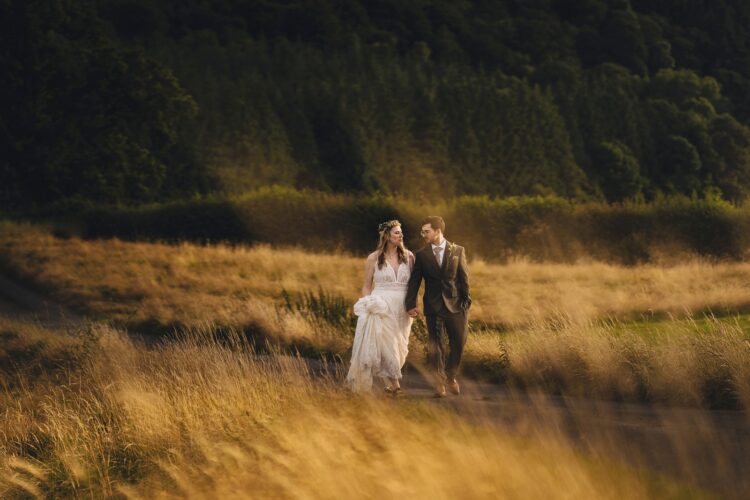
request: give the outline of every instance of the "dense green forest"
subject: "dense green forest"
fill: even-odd
[[[0,0],[0,203],[9,207],[72,199],[127,203],[188,197],[212,191],[239,192],[271,184],[336,192],[381,193],[420,198],[460,195],[555,195],[577,199],[617,201],[683,194],[740,201],[750,195],[750,3],[740,0],[413,0],[204,0],[199,2],[132,0]]]

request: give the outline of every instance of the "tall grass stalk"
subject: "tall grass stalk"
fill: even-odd
[[[39,379],[32,385],[5,390],[0,429],[0,495],[4,497],[103,497],[122,495],[128,498],[306,498],[407,496],[421,498],[556,497],[637,498],[653,495],[683,495],[692,490],[673,481],[605,459],[595,463],[575,449],[554,424],[515,436],[480,418],[465,420],[433,405],[416,402],[397,403],[348,394],[333,378],[313,377],[303,360],[280,353],[258,356],[240,335],[227,335],[211,329],[190,329],[150,350],[132,342],[125,334],[107,327],[96,327],[97,349],[68,371],[69,380],[64,384]]]

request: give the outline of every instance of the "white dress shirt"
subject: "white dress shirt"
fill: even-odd
[[[445,254],[446,244],[446,240],[444,239],[442,243],[439,245],[431,244],[432,250],[434,255],[436,247],[441,249],[439,256],[439,258],[436,257],[439,266],[442,266],[442,264]]]

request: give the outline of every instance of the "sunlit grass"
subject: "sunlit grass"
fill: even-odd
[[[457,415],[426,401],[354,397],[343,389],[337,374],[346,365],[335,365],[328,376],[312,375],[305,360],[277,350],[292,345],[291,353],[334,353],[345,359],[353,335],[348,307],[358,295],[363,263],[361,257],[265,247],[174,245],[55,238],[40,228],[3,222],[0,226],[1,265],[16,278],[90,317],[160,334],[161,342],[148,348],[135,343],[123,330],[96,322],[76,331],[49,331],[38,325],[0,318],[0,497],[256,498],[411,497],[623,498],[704,496],[703,492],[625,464],[619,450],[628,448],[622,436],[599,435],[596,445],[571,444],[562,423],[553,418],[516,423],[523,432],[509,432],[486,414]],[[750,294],[750,268],[741,263],[725,264],[692,261],[681,265],[627,268],[596,263],[550,265],[518,260],[502,267],[477,260],[471,262],[474,295],[473,324],[464,361],[465,373],[505,383],[506,388],[599,399],[729,408],[750,408],[750,347],[743,317],[703,318],[700,310],[743,309]],[[677,425],[673,447],[681,468],[700,471],[703,463],[694,461],[695,448],[722,468],[722,447],[714,438]],[[414,327],[409,362],[423,364],[424,332]],[[576,425],[589,428],[583,417]]]
[[[572,265],[536,264],[520,260],[505,266],[472,262],[473,293],[476,298],[471,314],[474,321],[463,364],[465,374],[522,387],[600,398],[729,408],[750,407],[747,330],[742,316],[714,319],[690,312],[711,307],[742,307],[750,293],[750,267],[744,263],[716,264],[694,261],[681,266],[625,268],[597,263]],[[4,222],[0,239],[6,267],[28,282],[84,313],[139,331],[162,332],[177,328],[235,330],[253,339],[256,347],[265,348],[266,341],[292,347],[309,357],[329,353],[346,361],[353,337],[353,319],[349,306],[357,298],[362,265],[361,259],[340,254],[328,255],[266,247],[174,245],[55,238],[39,228]],[[425,334],[418,321],[413,329],[409,363],[423,365]],[[507,327],[498,332],[498,317]],[[648,304],[651,312],[641,312]]]
[[[95,347],[67,370],[67,381],[38,378],[32,383],[4,388],[0,436],[0,494],[3,498],[42,497],[105,497],[119,494],[129,498],[329,498],[333,497],[500,498],[641,498],[647,496],[703,495],[662,477],[599,457],[597,461],[575,450],[554,423],[515,437],[478,416],[470,421],[423,401],[398,402],[350,395],[334,378],[312,376],[303,360],[285,355],[257,355],[240,335],[222,334],[210,329],[187,331],[151,350],[137,345],[121,332],[105,327],[92,325]],[[5,328],[15,332],[20,345],[30,326],[6,323]],[[27,366],[16,366],[21,379]],[[45,333],[36,329],[37,339]]]
[[[214,245],[133,243],[111,240],[58,239],[38,227],[0,222],[0,244],[3,265],[64,303],[92,316],[114,320],[124,324],[142,324],[194,326],[208,322],[239,326],[258,314],[247,310],[249,303],[272,305],[280,304],[282,289],[294,295],[322,289],[354,303],[361,290],[364,256],[307,252],[300,249]],[[714,263],[695,260],[672,266],[649,265],[628,267],[592,262],[573,264],[534,263],[521,259],[502,266],[477,260],[470,261],[473,303],[471,317],[476,322],[520,328],[561,315],[580,324],[609,317],[639,320],[645,315],[659,318],[698,315],[704,312],[745,311],[750,305],[750,262]]]

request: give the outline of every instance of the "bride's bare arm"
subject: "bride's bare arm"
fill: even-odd
[[[414,266],[415,260],[414,254],[410,251],[408,251],[408,259],[409,267],[410,271],[412,271]]]
[[[372,284],[374,272],[375,267],[377,258],[377,253],[375,252],[370,254],[366,260],[364,276],[364,281],[362,289],[362,297],[370,295],[372,288]]]

